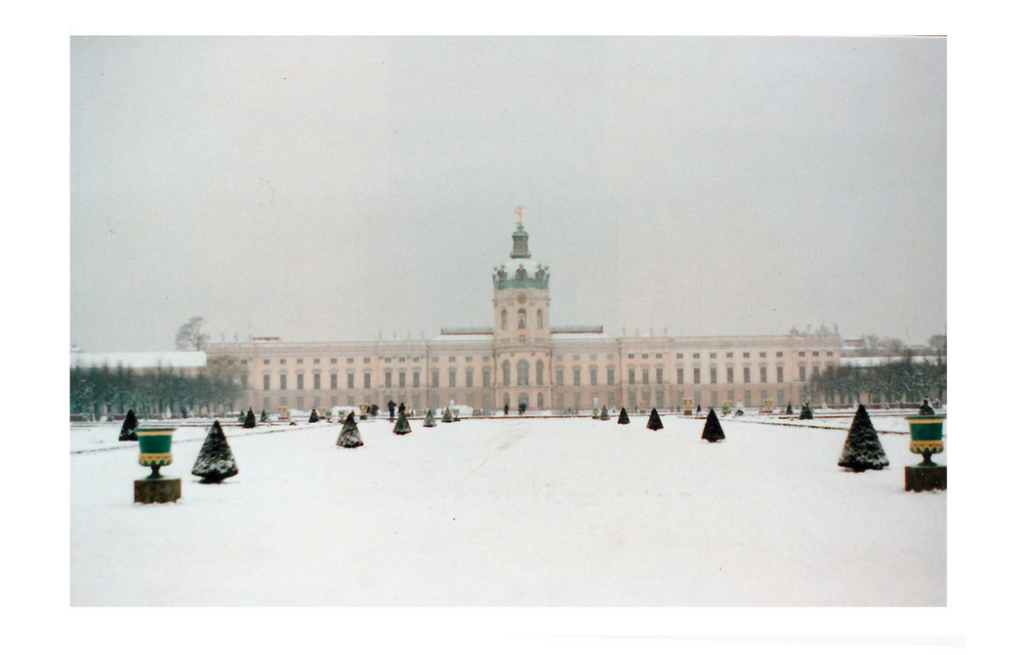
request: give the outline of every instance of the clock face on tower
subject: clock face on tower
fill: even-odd
[[[525,304],[527,301],[527,297],[525,293],[519,293],[516,298],[518,303],[521,304]]]

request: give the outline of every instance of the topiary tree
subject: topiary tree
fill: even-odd
[[[129,409],[127,413],[120,432],[119,441],[139,441],[135,431],[138,426],[138,421],[134,412],[133,409]]]
[[[263,410],[261,414],[260,421],[260,423],[266,423],[270,422],[269,416],[266,410]]]
[[[801,412],[799,416],[799,420],[809,420],[814,418],[812,410],[808,402],[802,406]]]
[[[250,407],[247,413],[243,424],[243,428],[247,429],[251,429],[256,427],[256,418],[254,413],[251,407]]]
[[[889,464],[883,448],[876,431],[863,404],[860,404],[852,422],[838,465],[856,472],[862,472],[869,469],[880,470]]]
[[[701,439],[714,443],[725,438],[724,432],[712,406],[709,410]]]
[[[662,429],[664,427],[660,418],[657,412],[656,408],[652,408],[652,410],[646,428],[655,431]]]
[[[201,477],[203,483],[218,483],[227,478],[238,474],[238,468],[219,421],[215,421],[210,430],[207,437],[202,446],[196,461],[192,470],[192,474]]]
[[[364,445],[355,420],[354,412],[350,412],[343,425],[336,445],[340,447],[349,448],[356,448]]]
[[[399,412],[393,433],[401,435],[411,433],[411,427],[407,418],[404,412]]]
[[[316,410],[317,409],[313,408],[309,417],[309,423],[315,423],[319,421],[320,420]]]
[[[609,420],[610,418],[607,406],[602,406],[601,412],[600,415],[600,420]]]
[[[785,413],[788,415],[792,415],[793,413],[792,403],[788,403],[786,409]]]
[[[432,409],[428,409],[425,416],[423,423],[423,427],[436,427],[436,421],[433,414]]]
[[[445,423],[449,423],[453,422],[453,418],[450,409],[446,407],[443,414],[441,421]]]
[[[622,425],[631,423],[629,418],[625,407],[622,407],[620,413],[617,423]]]

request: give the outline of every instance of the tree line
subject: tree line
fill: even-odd
[[[830,404],[852,405],[857,402],[897,404],[901,403],[918,404],[926,397],[945,403],[946,383],[946,362],[943,356],[928,357],[925,361],[914,362],[909,352],[905,351],[900,359],[869,367],[856,367],[848,366],[830,367],[811,378],[805,388],[805,393],[816,402],[821,399]]]
[[[123,414],[132,408],[140,418],[161,415],[168,410],[177,415],[205,413],[212,414],[229,410],[242,395],[244,388],[229,375],[215,369],[191,376],[168,369],[137,371],[121,366],[114,368],[73,368],[70,372],[70,406],[72,414],[99,416],[103,413]]]

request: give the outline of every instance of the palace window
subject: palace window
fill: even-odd
[[[473,369],[468,367],[465,371],[465,375],[466,387],[473,387]]]
[[[332,373],[330,374],[331,378],[331,389],[337,389],[338,378],[337,373]]]
[[[501,315],[501,329],[508,329],[508,311],[503,309]]]
[[[542,360],[536,360],[536,385],[543,385],[543,371],[544,369]]]
[[[542,310],[537,310],[536,325],[537,329],[542,329],[543,327],[543,317]]]
[[[521,360],[516,364],[517,372],[517,386],[529,386],[529,363],[525,360]]]
[[[503,385],[506,386],[511,386],[511,367],[510,362],[506,360],[502,363]]]
[[[518,328],[525,329],[526,327],[526,309],[519,309],[517,312],[517,322]]]
[[[607,385],[615,385],[615,367],[607,367]]]

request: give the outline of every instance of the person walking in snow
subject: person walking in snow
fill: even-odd
[[[406,407],[404,403],[405,402],[399,403],[398,410],[400,414],[405,414],[406,412]]]
[[[508,417],[510,407],[509,403],[505,403],[504,408],[504,416]]]
[[[387,405],[389,412],[389,422],[394,422],[396,404],[394,403],[393,399],[389,399]]]
[[[523,416],[525,414],[526,408],[526,403],[520,401],[519,406],[519,416]]]

